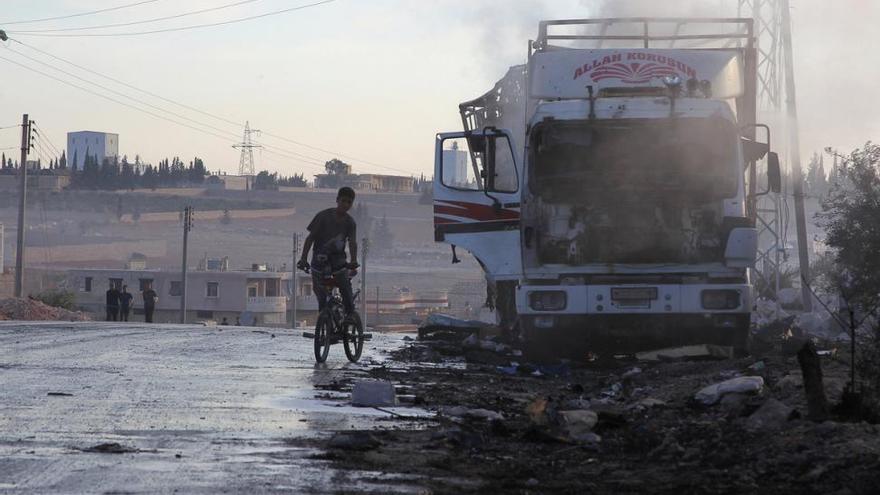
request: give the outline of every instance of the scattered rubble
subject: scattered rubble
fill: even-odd
[[[724,395],[732,393],[744,394],[753,393],[759,393],[763,390],[764,384],[763,378],[759,376],[745,376],[734,378],[702,388],[694,397],[697,402],[704,405],[712,405],[718,402]]]
[[[785,493],[838,493],[841,486],[850,487],[849,494],[872,493],[880,480],[880,427],[866,423],[831,421],[816,423],[802,415],[808,408],[802,375],[795,354],[783,351],[783,342],[797,338],[793,319],[757,333],[764,339],[753,356],[738,357],[703,346],[654,351],[648,360],[629,355],[584,360],[531,363],[508,341],[472,330],[426,334],[392,353],[385,365],[366,370],[371,379],[390,381],[420,399],[419,406],[439,413],[432,421],[414,422],[414,429],[370,430],[360,443],[348,436],[331,439],[331,460],[341,468],[418,475],[423,491],[434,493],[751,493],[770,491]],[[830,403],[838,400],[849,369],[843,355],[817,355],[822,364],[822,380]],[[453,477],[471,484],[448,484]]]
[[[393,384],[388,381],[366,380],[354,381],[351,397],[351,402],[353,406],[369,407],[385,407],[397,405],[396,393]]]
[[[43,302],[31,299],[17,298],[0,299],[0,320],[50,321],[87,321],[91,319],[85,314],[81,312],[75,312],[60,308],[47,305]]]

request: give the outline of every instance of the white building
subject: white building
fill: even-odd
[[[119,142],[118,134],[88,131],[80,131],[67,133],[67,158],[68,168],[82,170],[86,156],[97,156],[99,165],[106,158],[112,159],[119,156],[118,146]]]
[[[467,151],[459,150],[457,142],[453,142],[452,149],[442,150],[443,176],[442,184],[457,187],[466,187],[469,181],[468,177],[469,155]]]

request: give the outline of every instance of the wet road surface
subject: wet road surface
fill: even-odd
[[[330,469],[326,461],[309,459],[318,451],[290,446],[286,440],[338,430],[389,425],[386,413],[372,409],[345,407],[326,398],[317,400],[314,385],[363,372],[364,365],[347,364],[341,345],[333,347],[326,366],[315,367],[311,341],[288,329],[89,322],[0,322],[0,493],[322,493],[340,491],[409,492],[415,489],[406,481],[376,472],[341,472]],[[401,337],[377,335],[365,345],[363,361],[382,360],[380,350],[397,346]],[[126,453],[89,452],[85,450],[103,444],[118,444]]]

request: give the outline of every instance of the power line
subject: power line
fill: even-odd
[[[172,15],[144,20],[121,23],[92,26],[86,26],[67,28],[45,29],[38,30],[10,31],[10,33],[16,33],[20,34],[27,33],[38,33],[59,32],[76,31],[96,29],[102,29],[127,26],[150,23],[179,18],[209,12],[216,11],[249,3],[251,3],[262,0],[241,0],[241,1],[214,7]]]
[[[45,130],[35,123],[34,125],[37,131],[37,135],[42,138],[45,138],[46,142],[60,155],[61,154],[58,147],[55,146],[53,142],[49,139],[48,134]]]
[[[21,127],[21,124],[14,124],[16,125],[4,126],[0,127],[0,130],[3,130],[8,129]]]
[[[0,60],[4,60],[11,63],[26,69],[80,90],[110,101],[142,112],[152,116],[220,139],[228,143],[229,138],[211,131],[196,127],[136,106],[105,95],[62,79],[47,73],[7,58],[0,56]],[[316,166],[316,164],[290,156],[284,157],[309,165]],[[283,156],[279,153],[274,153]]]
[[[7,48],[9,50],[32,61],[61,73],[92,85],[114,94],[154,109],[171,115],[175,117],[227,135],[232,139],[236,139],[237,135],[229,131],[185,116],[123,93],[86,79],[69,72],[46,63],[17,51]],[[285,156],[289,158],[296,160],[300,157],[317,163],[323,165],[321,159],[305,155],[276,146],[263,144],[264,147],[275,149],[292,156]]]
[[[111,37],[122,36],[126,37],[171,32],[188,30],[232,24],[281,14],[301,10],[333,2],[337,0],[321,0],[321,1],[285,9],[273,11],[262,14],[218,22],[148,31],[119,33],[95,33],[73,34],[57,34],[8,31],[8,33],[26,36],[57,37]]]
[[[129,4],[82,13],[61,16],[37,19],[13,21],[11,22],[0,22],[0,24],[7,25],[29,23],[41,22],[55,20],[66,19],[76,17],[86,16],[105,12],[114,11],[149,3],[153,3],[160,0],[143,0]]]
[[[137,87],[133,85],[107,75],[95,71],[16,39],[11,39],[11,41],[81,70],[135,90],[161,100],[238,127],[243,127],[242,122],[238,122],[222,116],[208,112]],[[412,175],[412,171],[405,170],[370,161],[347,154],[314,146],[265,131],[261,131],[263,135],[315,150],[327,153],[384,169]],[[289,151],[288,152],[313,160],[321,160],[316,158]],[[264,146],[282,149],[264,143]],[[12,50],[17,54],[25,56],[19,52]]]

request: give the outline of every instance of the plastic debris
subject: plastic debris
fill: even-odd
[[[700,403],[706,405],[712,405],[718,402],[725,394],[732,393],[757,393],[763,390],[764,382],[763,378],[759,376],[744,376],[731,379],[704,387],[695,396],[695,400]]]

